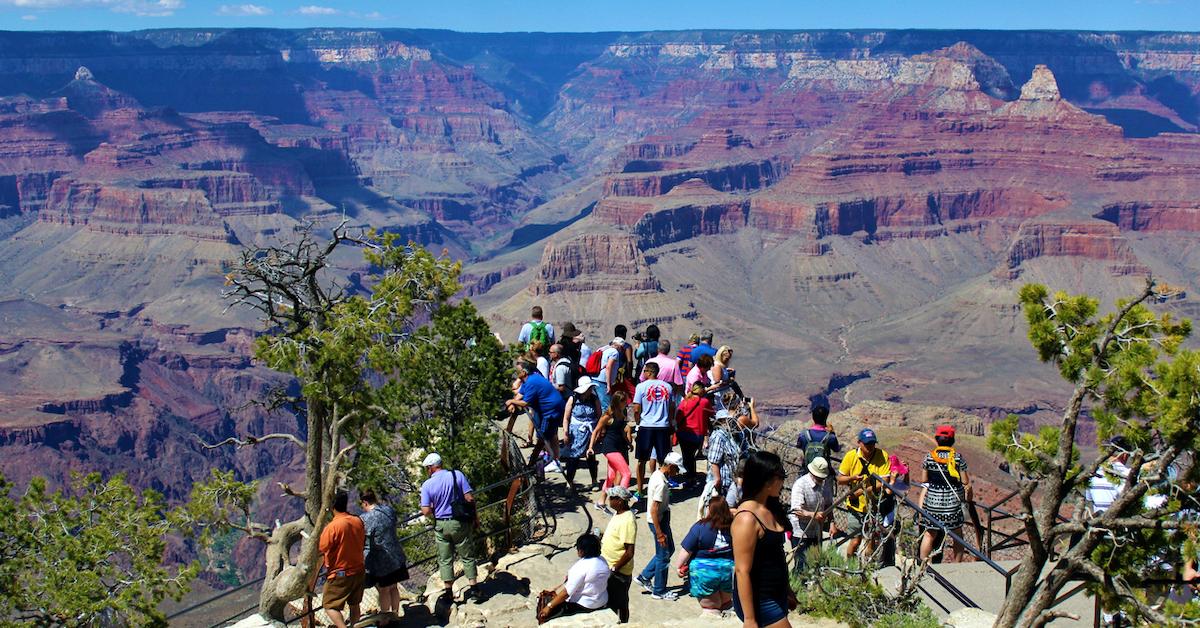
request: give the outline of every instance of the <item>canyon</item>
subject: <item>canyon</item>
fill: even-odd
[[[1015,292],[1026,281],[1095,295],[1108,305],[1153,277],[1181,290],[1157,306],[1196,319],[1200,254],[1200,34],[986,31],[702,31],[572,34],[481,34],[395,29],[224,30],[190,29],[105,33],[0,33],[0,428],[0,470],[20,485],[36,473],[61,484],[73,471],[119,472],[176,500],[211,467],[235,469],[243,479],[292,478],[299,462],[285,446],[206,451],[199,441],[298,428],[297,418],[253,403],[289,381],[253,363],[249,348],[261,322],[221,300],[224,273],[243,247],[286,240],[307,223],[323,234],[338,224],[388,231],[465,261],[463,289],[509,342],[534,303],[556,324],[572,321],[595,347],[609,339],[616,322],[639,328],[653,322],[676,344],[703,328],[735,349],[739,382],[781,422],[824,400],[839,410],[865,403],[951,408],[984,421],[1017,412],[1030,427],[1053,418],[1066,398],[1064,387],[1028,346]],[[334,270],[348,275],[368,270],[351,249]],[[242,548],[238,564],[248,574],[257,568],[252,551]]]

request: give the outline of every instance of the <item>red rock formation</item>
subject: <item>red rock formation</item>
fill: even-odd
[[[556,245],[550,244],[545,247],[538,273],[532,289],[535,295],[546,295],[558,292],[652,292],[661,290],[659,283],[650,272],[648,265],[633,236],[610,234],[585,234]]]
[[[1022,225],[1008,251],[1005,271],[1008,278],[1016,278],[1020,273],[1020,266],[1027,260],[1044,257],[1084,258],[1113,262],[1109,268],[1114,275],[1147,275],[1150,271],[1138,262],[1125,239],[1115,225],[1102,222],[1052,221],[1043,219],[1029,222]]]

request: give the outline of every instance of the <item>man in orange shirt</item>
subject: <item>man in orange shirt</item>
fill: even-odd
[[[363,595],[365,575],[364,555],[365,529],[360,518],[347,513],[348,493],[344,490],[338,490],[334,498],[333,506],[334,516],[321,533],[319,548],[324,557],[327,576],[322,593],[322,605],[334,626],[346,628],[347,624],[341,611],[348,603],[350,608],[349,624],[352,625],[358,621],[360,614],[360,605]]]

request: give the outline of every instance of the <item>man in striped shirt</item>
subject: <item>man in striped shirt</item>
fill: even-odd
[[[677,354],[679,362],[679,372],[686,375],[693,365],[692,360],[692,351],[699,342],[699,335],[694,333],[689,337],[689,343],[685,346],[681,347]]]

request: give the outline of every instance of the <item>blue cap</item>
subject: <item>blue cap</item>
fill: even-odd
[[[873,430],[869,428],[863,428],[858,435],[858,441],[868,444],[873,444],[877,443],[877,437]]]

